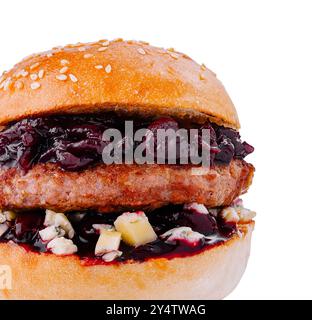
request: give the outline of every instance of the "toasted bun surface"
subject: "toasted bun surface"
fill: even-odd
[[[235,236],[224,244],[208,250],[193,256],[168,260],[163,258],[151,260],[143,263],[132,263],[112,265],[82,266],[77,257],[59,257],[49,254],[38,254],[27,252],[22,248],[13,244],[0,244],[0,265],[9,265],[12,270],[12,290],[0,290],[0,299],[221,299],[230,293],[238,283],[245,269],[249,255],[251,235],[254,223],[252,222],[246,225],[241,226],[242,237]]]
[[[110,42],[102,41],[94,43],[71,45],[32,56],[18,64],[0,79],[0,125],[31,116],[37,116],[62,113],[85,113],[114,110],[158,115],[163,114],[181,117],[188,117],[204,121],[208,118],[216,123],[235,128],[239,128],[239,122],[235,108],[224,88],[213,72],[205,67],[198,64],[183,54],[168,50],[153,47],[145,43],[119,40]]]

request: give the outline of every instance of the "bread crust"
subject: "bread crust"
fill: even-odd
[[[240,225],[241,237],[237,235],[221,245],[192,256],[168,260],[163,258],[154,259],[141,263],[137,262],[108,265],[84,266],[78,258],[73,256],[65,257],[60,257],[49,254],[38,254],[26,251],[21,247],[14,244],[0,244],[0,265],[9,265],[12,270],[12,290],[0,290],[0,299],[129,299],[221,299],[230,293],[236,286],[244,272],[249,255],[251,235],[255,223],[251,222],[248,224]]]
[[[235,108],[225,89],[214,73],[205,67],[201,66],[184,54],[151,46],[142,42],[116,40],[109,43],[105,42],[99,42],[67,46],[32,56],[16,65],[13,69],[4,74],[0,82],[0,125],[31,116],[39,116],[53,114],[76,113],[89,113],[116,110],[117,112],[176,116],[180,118],[189,118],[201,122],[209,119],[214,122],[238,129],[240,125]]]

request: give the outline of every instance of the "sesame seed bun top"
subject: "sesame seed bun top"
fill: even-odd
[[[25,59],[0,78],[0,125],[31,116],[37,116],[66,113],[86,113],[115,110],[122,112],[134,112],[144,114],[161,114],[185,118],[186,117],[202,121],[208,118],[216,123],[235,128],[239,128],[239,121],[235,108],[223,86],[213,73],[203,65],[199,65],[187,56],[170,49],[166,50],[154,47],[142,42],[117,40],[111,41],[101,40],[97,42],[65,46],[53,49],[49,51],[33,55]]]

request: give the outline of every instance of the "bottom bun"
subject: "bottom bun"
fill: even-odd
[[[83,266],[78,257],[71,256],[67,257],[58,257],[51,254],[39,254],[25,251],[22,247],[10,243],[0,244],[0,268],[6,265],[12,269],[12,289],[0,289],[0,299],[109,299],[113,300],[126,299],[222,299],[232,291],[238,283],[242,276],[246,267],[250,250],[251,235],[254,222],[240,226],[241,236],[236,236],[221,245],[192,256],[172,259],[159,258],[140,263],[140,262],[90,266]]]

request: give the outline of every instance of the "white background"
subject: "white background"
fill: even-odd
[[[244,198],[246,206],[258,211],[250,260],[247,270],[240,284],[229,298],[234,299],[287,299],[312,298],[312,180],[310,168],[312,155],[311,149],[312,71],[312,1],[273,1],[237,1],[178,0],[130,1],[56,1],[10,1],[1,1],[0,29],[1,33],[0,70],[6,70],[26,55],[60,45],[106,38],[111,39],[118,37],[148,41],[157,46],[171,47],[188,54],[200,63],[204,62],[209,68],[215,71],[226,87],[238,110],[242,126],[241,132],[243,137],[256,147],[256,151],[249,159],[257,168],[253,186]]]

